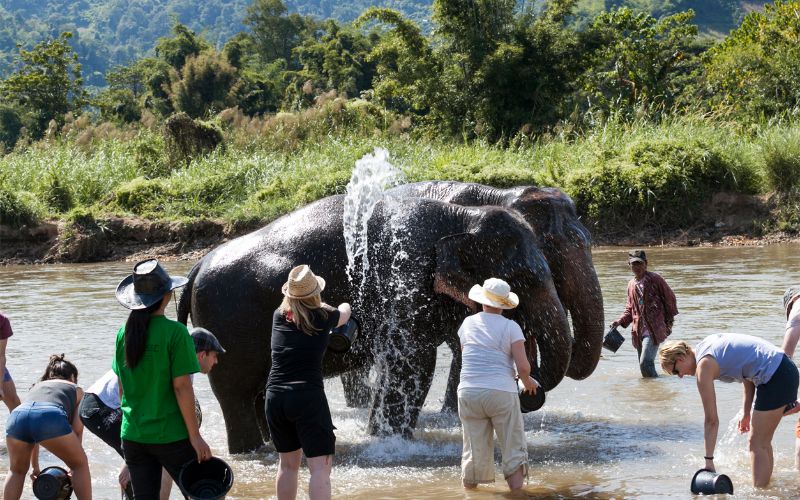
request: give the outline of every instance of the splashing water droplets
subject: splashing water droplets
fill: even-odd
[[[374,153],[366,155],[357,161],[346,189],[346,193],[344,201],[343,224],[345,244],[348,259],[347,274],[352,284],[359,277],[358,289],[362,289],[370,266],[368,256],[368,223],[376,206],[384,197],[385,190],[398,184],[404,180],[403,174],[389,162],[389,152],[382,148],[375,148]]]

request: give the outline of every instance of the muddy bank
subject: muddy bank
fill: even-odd
[[[155,257],[165,260],[183,260],[199,258],[216,246],[228,240],[257,229],[261,224],[240,225],[205,219],[167,222],[115,217],[80,225],[54,221],[47,222],[34,227],[12,228],[0,225],[0,264],[22,264],[68,262],[72,263],[132,260]],[[800,241],[799,235],[780,232],[764,232],[763,228],[768,226],[772,211],[770,197],[717,193],[704,207],[694,220],[688,221],[684,229],[665,231],[658,228],[606,228],[600,222],[586,221],[596,245],[625,246],[703,246],[756,245]]]
[[[149,257],[156,257],[165,260],[197,259],[222,242],[248,232],[257,227],[237,226],[225,222],[205,219],[173,222],[151,221],[132,218],[107,218],[85,225],[66,224],[60,221],[46,222],[35,227],[12,228],[0,225],[0,264],[55,263],[59,262],[78,263],[105,261],[137,260]]]

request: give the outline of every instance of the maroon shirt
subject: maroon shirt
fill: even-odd
[[[636,285],[636,278],[631,279],[628,284],[627,293],[627,303],[624,311],[617,321],[622,327],[626,327],[632,323],[631,336],[633,345],[637,350],[641,347],[642,335],[645,325],[657,344],[662,343],[671,333],[674,318],[678,313],[675,295],[664,279],[658,274],[647,271],[640,281],[643,294],[640,298]]]
[[[6,316],[0,311],[0,340],[4,340],[8,338],[13,335],[13,333],[10,322]]]

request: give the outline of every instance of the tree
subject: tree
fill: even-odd
[[[204,53],[197,56],[189,56],[180,72],[173,71],[172,75],[171,94],[173,105],[176,110],[184,112],[193,118],[204,117],[214,110],[220,111],[232,104],[232,98],[231,91],[238,78],[237,70],[217,54]]]
[[[431,107],[431,101],[436,94],[435,90],[438,86],[438,77],[441,72],[441,64],[435,57],[429,43],[416,24],[402,16],[398,11],[372,7],[364,12],[353,24],[358,27],[374,22],[392,26],[388,32],[383,34],[373,47],[366,60],[376,65],[373,87],[375,98],[386,108],[401,112],[411,111],[420,116],[426,115]]]
[[[16,69],[12,75],[0,84],[0,95],[8,102],[14,103],[21,109],[32,115],[31,135],[38,138],[43,134],[51,120],[55,120],[59,125],[64,123],[64,115],[71,111],[77,112],[86,103],[86,94],[82,85],[81,66],[77,61],[77,55],[69,44],[72,34],[64,31],[58,38],[40,42],[29,51],[21,49],[15,63]]]
[[[286,16],[287,10],[281,0],[255,0],[247,9],[247,13],[243,21],[252,31],[252,35],[264,63],[269,63],[278,59],[286,60],[290,69],[297,69],[298,67],[292,53],[293,49],[301,43],[304,34],[309,26],[313,26],[313,22],[296,14]]]
[[[800,1],[779,1],[766,5],[763,13],[755,12],[748,14],[740,27],[718,45],[710,50],[705,61],[707,88],[713,105],[716,109],[741,114],[755,118],[796,113],[800,108]]]
[[[210,50],[211,46],[202,38],[197,36],[196,34],[183,24],[176,23],[171,30],[175,36],[159,38],[156,44],[155,49],[156,55],[165,61],[174,69],[181,70],[188,56],[196,56],[205,50]]]
[[[630,113],[641,109],[664,110],[672,107],[688,85],[693,81],[692,73],[701,65],[697,54],[703,47],[696,43],[697,27],[691,23],[694,14],[691,10],[657,19],[646,13],[636,13],[626,7],[599,14],[586,37],[595,39],[587,43],[599,47],[592,53],[590,65],[581,78],[584,100],[589,100],[595,108],[608,112],[620,110]]]

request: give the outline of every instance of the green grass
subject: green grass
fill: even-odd
[[[45,217],[67,219],[73,211],[99,219],[109,216],[135,216],[159,220],[220,219],[233,224],[264,223],[319,198],[344,192],[356,160],[377,147],[386,148],[409,182],[435,179],[477,182],[502,187],[529,184],[560,187],[574,198],[580,213],[601,228],[658,226],[666,229],[688,226],[713,192],[763,193],[794,188],[800,181],[800,125],[766,125],[744,129],[734,123],[716,122],[697,117],[675,118],[657,125],[650,123],[610,123],[584,134],[512,141],[512,146],[502,147],[478,141],[469,143],[418,137],[393,123],[394,118],[360,111],[357,106],[337,104],[302,116],[280,116],[260,122],[248,121],[224,126],[226,145],[186,166],[170,164],[159,132],[143,129],[135,134],[109,134],[86,143],[70,137],[51,142],[42,142],[0,157],[0,213],[5,224],[18,225]]]

